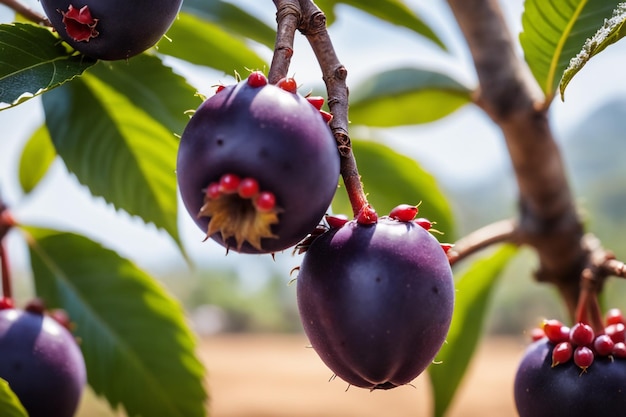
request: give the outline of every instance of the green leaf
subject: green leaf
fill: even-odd
[[[334,8],[339,4],[345,4],[354,7],[385,21],[395,25],[405,27],[426,38],[433,42],[443,50],[447,49],[445,45],[429,26],[401,0],[317,0],[315,3],[322,9],[327,17],[328,21],[332,23],[335,19]]]
[[[23,23],[14,23],[10,24],[0,24],[0,110],[17,105],[24,101],[60,85],[83,73],[86,69],[94,65],[96,61],[79,54],[68,51],[57,37],[48,29],[31,24]]]
[[[385,127],[432,122],[450,114],[462,106],[471,102],[471,90],[447,75],[439,72],[424,69],[410,68],[398,68],[373,75],[354,89],[350,105],[350,123],[379,127]]]
[[[56,149],[70,171],[75,174],[79,181],[88,187],[93,195],[102,196],[116,207],[136,216],[165,230],[180,244],[177,226],[177,202],[175,169],[177,145],[173,132],[156,120],[144,109],[136,107],[127,96],[115,90],[95,76],[86,74],[81,78],[49,92],[42,97],[47,126]]]
[[[158,52],[184,60],[194,64],[206,66],[223,71],[224,73],[232,74],[236,71],[243,74],[247,69],[264,69],[268,64],[262,59],[241,39],[234,37],[214,23],[208,22],[188,13],[181,12],[178,18],[167,33],[165,38],[157,44]]]
[[[591,58],[622,38],[626,35],[626,3],[620,3],[610,19],[607,19],[602,27],[590,38],[585,43],[582,49],[575,57],[571,59],[568,66],[564,72],[559,87],[562,100],[564,100],[564,93],[567,86],[571,80],[586,64]]]
[[[244,10],[233,4],[219,0],[208,1],[204,0],[184,0],[182,10],[208,21],[215,23],[231,34],[237,34],[253,40],[273,49],[276,36],[276,30],[258,19],[254,16],[249,14]]]
[[[23,191],[27,194],[31,192],[39,183],[47,173],[50,166],[57,155],[47,130],[45,126],[40,126],[27,142],[22,152],[19,165],[19,181]]]
[[[437,224],[433,227],[446,234],[443,236],[449,241],[453,239],[453,220],[452,211],[446,197],[439,188],[433,176],[422,169],[417,162],[396,152],[388,147],[371,141],[352,140],[353,150],[361,174],[365,192],[370,203],[380,215],[388,214],[390,210],[399,204],[417,204],[421,201],[419,209],[419,217],[426,217]],[[352,210],[343,185],[337,192],[332,206],[335,213],[351,214]]]
[[[472,357],[481,335],[489,300],[503,269],[517,252],[517,247],[510,245],[505,245],[488,257],[475,261],[456,281],[456,295],[454,311],[451,325],[446,341],[428,371],[433,388],[434,402],[434,416],[439,417],[444,415],[450,404]]]
[[[616,7],[619,1],[615,0],[580,0],[560,1],[526,0],[522,21],[523,31],[520,35],[520,40],[528,65],[546,97],[546,103],[550,102],[555,94],[563,72],[568,65],[571,58],[579,52],[586,39],[592,36]]]
[[[15,394],[11,389],[7,381],[1,378],[0,379],[0,410],[2,410],[2,417],[28,417],[28,415],[17,396]]]
[[[75,329],[86,363],[89,384],[97,394],[105,396],[113,408],[122,405],[129,415],[184,417],[205,416],[207,396],[203,385],[204,369],[195,354],[195,339],[186,324],[182,308],[153,278],[129,261],[99,244],[79,235],[44,229],[24,227],[23,231],[28,242],[37,295],[43,298],[49,308],[64,308],[76,325]]]

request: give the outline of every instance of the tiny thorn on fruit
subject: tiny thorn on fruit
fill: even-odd
[[[334,116],[330,113],[323,110],[319,110],[319,112],[326,123],[330,123],[332,121],[333,117]]]
[[[371,205],[368,204],[361,208],[361,209],[356,217],[357,222],[362,225],[371,225],[377,223],[378,219],[378,215]]]
[[[330,228],[339,228],[346,224],[349,220],[347,216],[343,215],[327,215],[325,218]]]
[[[444,253],[448,253],[454,246],[454,244],[446,243],[441,243],[440,246]]]
[[[404,222],[408,222],[414,220],[419,210],[419,204],[415,205],[404,204],[400,204],[392,209],[390,212],[389,217],[395,220],[398,220]]]
[[[262,87],[268,84],[268,81],[266,76],[260,71],[254,71],[248,76],[247,81],[248,85],[252,87],[257,88]]]
[[[215,87],[215,92],[216,94],[222,91],[226,88],[225,85],[221,84],[220,84],[216,86]]]
[[[317,110],[321,110],[325,101],[324,97],[318,96],[309,96],[305,98],[307,99],[307,101],[313,105],[313,107],[317,109]]]
[[[99,32],[95,29],[99,20],[92,17],[89,7],[86,5],[78,9],[70,4],[66,12],[59,10],[63,17],[62,21],[65,26],[66,31],[69,36],[76,41],[81,42],[88,42],[99,35]]]
[[[291,93],[296,93],[297,91],[297,83],[295,79],[291,77],[284,77],[279,80],[276,84],[277,86],[283,90],[287,91]]]
[[[418,218],[413,221],[421,227],[428,231],[430,231],[433,225],[433,222],[425,218]]]

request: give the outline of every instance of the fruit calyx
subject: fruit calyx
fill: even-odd
[[[70,4],[66,12],[59,10],[63,17],[62,21],[65,26],[68,35],[73,39],[80,42],[89,42],[90,39],[96,37],[100,34],[96,29],[98,19],[92,17],[89,7],[86,5],[78,9]]]
[[[228,173],[223,175],[218,182],[210,183],[205,192],[204,204],[198,213],[198,217],[206,216],[211,218],[208,225],[206,240],[212,235],[219,232],[224,242],[234,236],[238,251],[246,241],[257,250],[261,250],[261,238],[278,238],[271,230],[271,226],[279,222],[278,214],[282,211],[276,204],[276,200],[273,192],[261,190],[256,179],[248,177],[242,179],[235,174]]]

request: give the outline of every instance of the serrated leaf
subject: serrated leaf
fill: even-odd
[[[434,177],[422,169],[417,162],[381,144],[369,141],[357,140],[352,140],[353,151],[361,174],[364,187],[369,202],[380,216],[388,214],[390,210],[399,204],[417,204],[421,201],[419,208],[419,217],[425,217],[436,223],[435,228],[444,233],[444,240],[451,241],[454,235],[452,210],[446,198],[438,186]],[[338,190],[332,204],[333,212],[351,216],[352,210],[343,185]]]
[[[177,142],[173,133],[141,108],[136,107],[127,96],[115,90],[98,78],[89,74],[49,92],[42,97],[47,127],[56,149],[68,168],[82,184],[86,185],[93,195],[103,197],[117,208],[142,218],[145,222],[152,223],[168,232],[180,244],[177,223],[177,203],[175,165]]]
[[[0,409],[2,412],[2,417],[28,417],[28,415],[17,396],[15,394],[11,389],[7,381],[1,378],[0,379]]]
[[[188,13],[181,12],[178,19],[174,23],[166,34],[166,38],[160,41],[157,46],[159,53],[172,56],[195,64],[209,67],[220,70],[228,74],[232,74],[236,71],[240,73],[245,73],[246,69],[262,69],[268,66],[266,62],[261,58],[240,38],[232,36],[216,24],[206,21]]]
[[[377,127],[387,127],[431,122],[447,116],[462,106],[471,102],[471,90],[446,74],[425,69],[413,68],[398,68],[373,75],[354,88],[354,92],[351,98],[349,115],[351,123]]]
[[[276,36],[276,30],[234,4],[219,0],[208,1],[204,0],[185,0],[182,6],[182,10],[218,25],[226,31],[230,33],[239,35],[253,40],[273,49]]]
[[[57,155],[45,125],[37,129],[27,142],[21,154],[19,166],[19,180],[21,187],[25,194],[29,193],[36,187],[46,174],[50,166]]]
[[[0,24],[0,110],[17,105],[24,101],[60,85],[74,78],[96,63],[93,59],[68,51],[57,37],[48,29],[31,24],[23,23],[14,23],[10,24]]]
[[[571,80],[586,64],[590,59],[614,43],[626,36],[626,3],[620,3],[614,12],[612,17],[606,20],[603,25],[591,38],[587,39],[580,52],[573,58],[570,61],[562,76],[559,87],[562,101],[564,98],[564,93],[567,86]]]
[[[352,6],[380,19],[395,25],[407,28],[433,42],[443,50],[447,49],[445,45],[430,27],[412,10],[401,0],[317,0],[316,3],[324,12],[327,18],[330,23],[334,22],[335,18],[334,8],[339,4],[344,4]]]
[[[562,1],[526,0],[524,4],[525,8],[522,18],[523,31],[520,35],[520,40],[528,65],[546,97],[546,103],[550,103],[555,94],[562,75],[569,62],[580,50],[586,39],[592,36],[616,7],[619,1],[613,0],[580,0]]]
[[[440,417],[444,416],[465,373],[482,333],[483,325],[490,297],[494,290],[502,271],[517,252],[517,247],[512,245],[504,245],[493,254],[473,262],[469,268],[458,278],[455,285],[456,289],[455,304],[451,326],[445,342],[428,371],[433,389],[434,403],[434,417]]]
[[[113,408],[122,405],[129,416],[201,417],[206,415],[206,392],[203,384],[204,370],[195,353],[195,339],[186,324],[182,308],[154,279],[131,262],[83,236],[46,229],[23,227],[23,231],[28,242],[37,295],[43,299],[49,308],[65,308],[75,325],[75,333],[79,340],[86,364],[89,384],[97,394],[105,396]]]

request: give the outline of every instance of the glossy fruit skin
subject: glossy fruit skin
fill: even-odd
[[[31,417],[72,417],[76,411],[86,380],[85,365],[81,351],[70,332],[56,321],[48,316],[14,309],[0,310],[0,377],[8,381],[11,388],[16,394]]]
[[[62,39],[68,43],[75,49],[86,55],[97,59],[110,60],[127,59],[140,53],[155,45],[170,27],[177,15],[183,0],[136,0],[132,1],[122,0],[40,0],[43,8],[52,25]],[[99,35],[86,41],[78,41],[72,38],[67,32],[61,11],[67,11],[70,5],[78,9],[87,5],[93,18],[98,20],[95,28]]]
[[[554,345],[545,338],[535,342],[528,347],[518,369],[514,384],[514,394],[516,406],[520,417],[588,417],[593,416],[614,417],[623,416],[626,409],[626,360],[604,357],[596,357],[593,363],[584,372],[572,361],[552,367],[551,351]]]
[[[445,340],[451,322],[454,300],[454,284],[448,260],[438,241],[418,224],[381,217],[375,225],[362,225],[353,219],[340,228],[329,230],[313,241],[305,254],[297,279],[297,298],[302,324],[311,344],[322,360],[337,376],[354,386],[372,389],[389,389],[409,383],[429,365]]]
[[[272,232],[279,238],[263,238],[261,252],[246,242],[239,251],[243,253],[264,253],[277,252],[295,245],[314,229],[326,212],[336,191],[339,177],[339,156],[334,138],[319,112],[301,95],[288,92],[269,84],[262,87],[250,86],[245,80],[235,85],[229,86],[205,101],[198,109],[185,128],[179,146],[177,162],[177,177],[182,199],[187,210],[201,230],[206,232],[210,218],[196,216],[203,204],[203,189],[226,173],[233,173],[242,178],[250,177],[256,179],[261,190],[273,193],[280,211],[278,223],[272,226]],[[218,232],[210,237],[229,249],[237,248],[234,239],[224,243]]]

